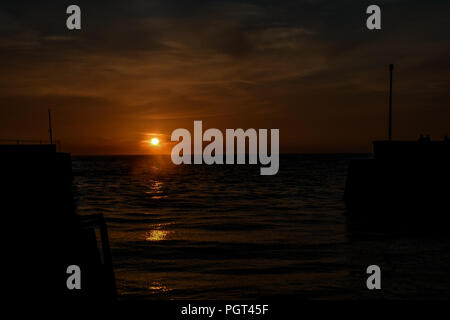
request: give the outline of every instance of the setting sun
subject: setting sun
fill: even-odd
[[[158,138],[152,138],[150,141],[151,144],[155,146],[159,144],[159,142],[160,142]]]

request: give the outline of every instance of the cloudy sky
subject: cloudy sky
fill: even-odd
[[[52,108],[55,138],[62,141],[64,150],[77,154],[126,154],[157,152],[143,142],[156,135],[164,142],[158,152],[170,152],[170,133],[177,128],[193,129],[193,120],[203,120],[203,128],[280,128],[280,152],[370,152],[372,140],[387,138],[388,64],[394,62],[394,139],[416,139],[421,132],[439,140],[450,133],[450,1],[377,1],[382,10],[382,31],[369,31],[365,26],[369,1],[305,1],[198,1],[143,1],[5,1],[0,4],[0,139],[47,139],[47,109]],[[80,5],[82,12],[82,31],[69,31],[66,27],[66,7],[71,4]]]

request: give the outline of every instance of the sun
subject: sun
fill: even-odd
[[[159,145],[159,141],[160,142],[158,138],[152,138],[150,141],[151,144],[155,146]]]

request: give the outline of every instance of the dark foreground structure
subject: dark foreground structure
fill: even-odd
[[[373,141],[373,159],[352,161],[349,166],[344,198],[347,210],[352,220],[366,222],[383,227],[393,225],[394,227],[414,225],[418,226],[447,227],[445,222],[450,221],[449,213],[450,175],[450,143],[448,137],[441,141],[433,141],[428,137],[424,139],[423,135],[418,141],[396,141],[392,139],[392,110],[393,74],[394,64],[389,64],[389,108],[388,141]]]
[[[374,222],[381,218],[382,223],[398,223],[405,225],[412,223],[424,226],[429,225],[446,227],[443,223],[449,221],[450,167],[450,142],[446,139],[442,141],[428,141],[423,138],[418,141],[374,141],[374,159],[362,160],[356,160],[350,163],[345,191],[345,202],[349,215],[361,219],[370,219]]]
[[[38,145],[0,145],[0,183],[2,191],[0,208],[2,221],[2,263],[5,268],[3,275],[9,297],[27,301],[37,300],[51,302],[62,299],[69,298],[96,300],[115,299],[116,292],[106,227],[102,215],[81,217],[76,214],[74,200],[72,194],[71,154],[57,152],[54,144]],[[69,276],[66,269],[72,265],[80,266],[81,273],[81,289],[69,290],[66,283]]]

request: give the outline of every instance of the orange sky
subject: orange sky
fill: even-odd
[[[126,5],[118,1],[96,4],[80,0],[83,16],[81,31],[74,32],[65,30],[65,6],[51,1],[21,5],[6,1],[0,9],[0,139],[47,139],[47,108],[53,111],[55,139],[61,140],[64,150],[77,154],[137,154],[170,151],[170,133],[177,128],[193,129],[193,120],[203,120],[203,128],[280,128],[280,152],[366,152],[371,150],[371,140],[387,138],[388,64],[395,63],[394,86],[394,139],[416,139],[421,132],[437,139],[450,134],[450,67],[449,62],[450,50],[448,5],[445,1],[415,2],[387,2],[382,7],[382,31],[372,32],[365,28],[365,5],[331,1],[191,1],[132,1]],[[155,149],[142,142],[152,136],[158,136],[163,143]]]

